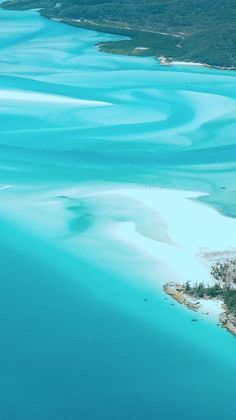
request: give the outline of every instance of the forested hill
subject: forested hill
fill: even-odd
[[[118,53],[138,55],[145,55],[164,56],[170,59],[200,62],[219,67],[236,67],[236,0],[108,0],[49,0],[13,0],[2,4],[1,7],[11,9],[18,9],[41,8],[41,14],[51,18],[57,18],[78,26],[93,28],[103,31],[127,35],[131,36],[131,41],[110,42],[102,45],[102,50]]]

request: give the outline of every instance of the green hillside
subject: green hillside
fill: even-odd
[[[127,35],[131,37],[131,41],[116,41],[103,44],[101,48],[109,52],[135,55],[164,56],[170,59],[201,62],[218,67],[236,67],[236,0],[110,0],[109,2],[102,0],[12,0],[2,4],[1,7],[11,9],[18,9],[41,8],[41,13],[46,16],[60,19],[70,24],[99,30],[114,33]]]

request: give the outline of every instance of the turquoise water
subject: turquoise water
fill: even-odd
[[[36,12],[1,12],[0,43],[0,129],[0,184],[9,188],[0,190],[1,231],[0,348],[0,411],[2,420],[59,420],[74,419],[105,420],[233,419],[235,410],[236,360],[236,339],[213,323],[198,316],[198,322],[191,323],[193,315],[165,298],[160,287],[153,285],[152,261],[106,235],[108,221],[130,220],[131,211],[115,197],[113,202],[103,199],[102,203],[85,196],[80,191],[110,190],[111,185],[157,186],[204,191],[210,193],[205,200],[230,215],[236,215],[235,194],[236,147],[235,142],[236,92],[235,73],[195,67],[160,67],[154,59],[133,58],[103,54],[94,46],[98,41],[113,39],[112,36],[75,28],[41,18]],[[155,275],[157,283],[163,279],[161,267]],[[103,265],[98,262],[102,255],[107,255]],[[80,103],[76,99],[103,103]]]

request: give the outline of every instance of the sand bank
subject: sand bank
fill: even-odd
[[[107,106],[112,105],[107,102],[91,100],[87,100],[51,94],[47,94],[35,92],[28,91],[1,89],[0,92],[0,100],[14,101],[31,102],[43,103],[60,104],[76,105],[82,107],[94,107]]]
[[[116,190],[116,194],[121,194],[124,198],[127,197],[136,200],[141,212],[143,207],[148,208],[156,212],[162,222],[168,240],[162,241],[156,238],[141,235],[137,230],[136,224],[131,220],[128,222],[120,222],[114,226],[114,237],[124,241],[138,248],[141,252],[150,254],[154,258],[161,259],[171,270],[174,276],[173,280],[182,281],[188,280],[192,283],[203,281],[209,283],[213,282],[208,267],[201,259],[202,253],[206,258],[206,251],[221,251],[232,250],[235,246],[236,224],[236,220],[232,218],[226,217],[209,206],[198,202],[195,199],[205,194],[200,192],[178,191],[146,187],[148,188]]]
[[[108,261],[107,254],[114,265],[114,259],[120,267],[125,266],[125,271],[133,267],[123,260],[126,248],[137,257],[137,265],[141,267],[145,279],[145,272],[150,273],[151,266],[151,277],[162,285],[169,281],[180,283],[188,281],[192,284],[199,282],[210,284],[214,283],[210,273],[208,259],[215,253],[233,252],[236,244],[236,220],[225,216],[210,206],[196,200],[205,193],[197,192],[181,191],[144,186],[138,188],[128,185],[93,183],[79,187],[75,186],[71,188],[36,194],[33,201],[29,197],[18,200],[17,215],[13,199],[11,210],[7,205],[8,217],[12,212],[17,218],[22,217],[33,226],[40,226],[41,219],[45,234],[71,238],[66,240],[66,246],[73,248],[73,252],[79,252],[83,248],[90,245],[90,252],[88,258],[103,258],[105,265]],[[90,216],[92,222],[87,230],[81,235],[80,231],[73,231],[72,237],[69,228],[72,217],[81,216],[83,205]],[[67,210],[68,200],[63,197],[79,201],[78,213]],[[116,251],[116,244],[123,250],[123,255]],[[161,263],[164,268],[160,276],[159,268]],[[83,241],[83,247],[77,245]],[[113,251],[115,259],[110,257]]]

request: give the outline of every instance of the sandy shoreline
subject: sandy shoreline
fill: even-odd
[[[181,61],[168,59],[168,58],[164,56],[163,56],[158,57],[158,58],[160,65],[165,66],[180,66],[200,67],[213,68],[219,70],[228,70],[235,71],[236,69],[236,67],[232,66],[231,67],[223,66],[215,66],[204,63],[199,62]]]
[[[129,185],[92,183],[60,190],[34,194],[34,200],[23,197],[18,203],[16,216],[15,200],[12,195],[13,188],[3,191],[11,199],[6,206],[8,216],[25,219],[25,223],[30,224],[34,230],[36,225],[42,233],[51,236],[58,236],[69,238],[64,241],[66,246],[74,253],[80,252],[83,247],[77,245],[83,241],[85,248],[92,244],[91,252],[88,258],[102,260],[104,267],[109,268],[109,264],[114,265],[113,253],[119,269],[134,270],[128,261],[124,264],[124,255],[126,249],[138,259],[137,264],[147,282],[151,277],[158,288],[162,288],[165,283],[172,282],[182,284],[188,281],[193,285],[197,282],[203,282],[207,285],[211,285],[215,282],[210,273],[211,262],[228,256],[235,252],[236,222],[234,218],[226,217],[210,206],[196,200],[206,194],[201,192],[182,191],[146,186],[134,187]],[[73,200],[79,200],[91,214],[94,222],[82,236],[78,233],[71,236],[71,232],[66,230],[71,216],[66,207],[68,203],[68,199]],[[219,301],[202,302],[202,313],[209,313],[215,320],[219,316],[220,310]],[[124,250],[122,254],[115,254],[117,247]],[[43,231],[40,227],[42,219]]]

